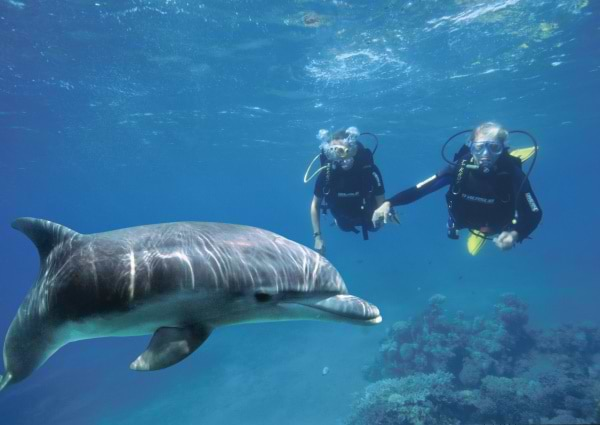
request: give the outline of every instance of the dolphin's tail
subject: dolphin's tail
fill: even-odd
[[[31,239],[37,248],[41,259],[42,263],[56,245],[70,238],[74,238],[80,234],[62,225],[45,220],[25,217],[16,219],[12,224],[12,227],[22,232]]]
[[[4,376],[0,375],[0,391],[2,391],[10,382],[12,377],[10,373],[6,373]]]

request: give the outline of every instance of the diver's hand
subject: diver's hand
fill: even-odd
[[[325,256],[326,249],[325,244],[323,238],[319,235],[315,237],[314,249],[320,254],[324,256]]]
[[[372,218],[373,226],[376,228],[383,224],[387,224],[391,222],[399,224],[399,221],[392,207],[390,202],[386,201],[378,208],[374,212]]]
[[[499,249],[504,250],[508,250],[512,249],[515,245],[518,239],[518,233],[515,231],[502,231],[498,236],[494,238],[494,242]]]

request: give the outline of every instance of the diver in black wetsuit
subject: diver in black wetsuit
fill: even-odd
[[[385,224],[393,214],[392,206],[409,204],[448,185],[449,187],[446,197],[450,217],[448,223],[448,236],[453,239],[458,239],[458,230],[467,228],[487,236],[497,235],[494,239],[495,244],[502,250],[512,249],[516,242],[521,242],[529,236],[538,225],[542,217],[542,210],[527,177],[521,168],[521,160],[510,155],[506,143],[508,132],[495,123],[488,122],[481,125],[473,131],[468,145],[463,146],[456,155],[454,165],[450,165],[438,173],[417,185],[397,194],[382,204],[373,214],[373,225]]]
[[[325,244],[321,233],[320,220],[320,212],[326,213],[330,209],[338,227],[343,231],[359,233],[361,230],[364,239],[368,239],[368,232],[378,230],[373,224],[371,220],[374,210],[382,204],[385,198],[383,180],[380,172],[373,160],[373,153],[358,141],[359,133],[355,127],[351,127],[346,130],[338,131],[330,137],[327,131],[323,130],[319,132],[318,138],[322,140],[320,157],[322,167],[314,187],[314,195],[311,205],[311,218],[315,243],[314,247],[320,254],[325,254]]]

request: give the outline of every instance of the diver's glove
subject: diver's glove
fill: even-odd
[[[390,202],[386,201],[378,208],[374,212],[372,218],[373,226],[376,228],[380,227],[383,224],[393,223],[400,224],[399,220]]]
[[[320,254],[324,256],[325,256],[326,250],[325,244],[323,239],[320,234],[315,234],[315,238],[314,249]]]
[[[518,233],[515,231],[504,231],[497,235],[493,240],[497,247],[503,250],[508,250],[512,249],[515,245],[518,239]]]

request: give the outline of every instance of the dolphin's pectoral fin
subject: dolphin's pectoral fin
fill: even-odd
[[[150,371],[162,369],[173,365],[184,359],[196,350],[210,335],[211,329],[200,325],[183,328],[169,327],[160,327],[154,334],[146,351],[139,356],[130,366],[131,370],[142,371]]]
[[[0,375],[0,391],[4,389],[10,382],[12,378],[12,376],[10,373],[6,373],[4,376]]]

